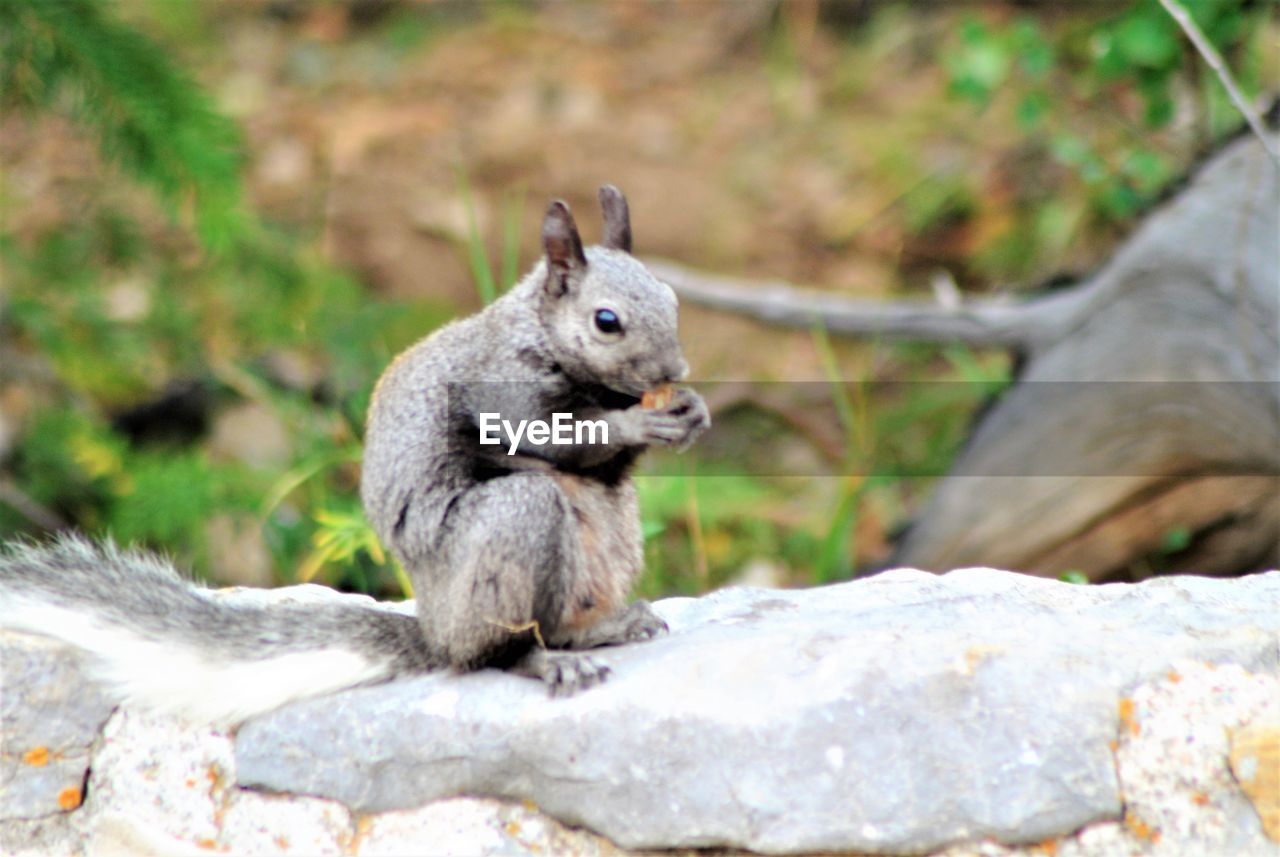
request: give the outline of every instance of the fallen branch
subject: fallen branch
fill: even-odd
[[[645,262],[658,277],[670,284],[680,297],[704,306],[736,312],[774,324],[807,329],[820,322],[832,334],[948,342],[1022,349],[1051,337],[1071,323],[1082,306],[1082,293],[1071,290],[1019,302],[988,301],[972,302],[955,307],[943,307],[921,302],[894,302],[866,300],[798,288],[784,282],[753,282],[695,271],[672,262],[650,259]]]

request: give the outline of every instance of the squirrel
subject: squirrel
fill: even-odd
[[[543,259],[512,289],[478,313],[440,328],[396,357],[375,386],[368,416],[360,491],[367,518],[384,544],[412,576],[418,615],[343,603],[263,605],[219,597],[185,580],[165,559],[70,534],[46,544],[15,543],[0,549],[0,627],[55,637],[89,652],[92,672],[127,701],[231,726],[290,701],[416,673],[496,667],[541,680],[555,696],[601,683],[610,671],[583,650],[655,637],[668,629],[646,601],[625,602],[643,563],[641,526],[631,470],[650,445],[684,449],[711,425],[707,406],[693,389],[671,386],[689,371],[678,342],[676,294],[632,256],[628,205],[622,193],[608,184],[599,190],[605,228],[603,245],[584,248],[568,205],[550,202],[542,226]],[[600,429],[543,442],[511,425],[569,414]],[[485,437],[484,427],[491,416],[505,438]]]

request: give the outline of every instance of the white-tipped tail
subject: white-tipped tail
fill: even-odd
[[[221,661],[210,650],[171,640],[159,641],[128,627],[109,624],[75,609],[10,598],[0,601],[0,627],[52,637],[89,652],[92,675],[125,702],[156,710],[177,713],[199,722],[231,725],[295,700],[327,693],[388,677],[386,659],[376,662],[356,652],[337,648],[286,652],[256,660]]]
[[[96,544],[79,536],[66,534],[45,545],[22,543],[0,545],[0,627],[59,639],[86,652],[94,675],[123,700],[159,710],[179,712],[206,723],[233,724],[294,700],[437,667],[414,617],[332,592],[333,597],[299,604],[254,596],[215,594],[182,578],[170,563],[150,553],[120,550],[110,543]]]

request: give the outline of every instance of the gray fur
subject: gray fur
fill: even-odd
[[[600,188],[599,195],[605,226],[605,233],[602,245],[608,248],[632,253],[632,239],[630,225],[629,207],[625,197],[617,188],[611,185],[605,185]]]
[[[693,390],[679,389],[667,407],[647,411],[638,405],[644,391],[681,378],[688,372],[676,336],[676,295],[626,252],[631,240],[625,197],[609,186],[601,189],[608,247],[584,248],[567,205],[552,202],[543,224],[544,259],[509,293],[473,317],[448,325],[399,355],[378,382],[370,409],[361,490],[367,516],[380,537],[413,576],[419,617],[336,603],[260,606],[218,598],[183,579],[162,559],[69,535],[46,545],[13,544],[0,549],[0,626],[47,633],[86,647],[121,650],[94,652],[110,680],[145,703],[163,704],[170,687],[147,669],[153,654],[176,653],[169,668],[196,671],[185,684],[193,698],[172,705],[214,719],[238,720],[312,691],[292,655],[342,658],[344,667],[320,678],[332,687],[442,668],[504,666],[545,681],[556,694],[602,682],[609,671],[584,655],[544,650],[586,648],[650,638],[667,628],[645,602],[625,603],[642,565],[642,538],[631,470],[641,451],[653,444],[684,448],[710,425],[706,406]],[[536,447],[524,440],[515,455],[479,443],[478,414],[495,411],[508,419],[544,419],[565,411],[609,425],[609,443]],[[260,679],[255,693],[238,694],[238,663]],[[623,330],[603,331],[593,321],[599,309],[612,311]],[[200,686],[206,669],[217,694]],[[271,676],[294,677],[273,689]]]
[[[418,598],[422,634],[430,649],[461,669],[512,661],[539,639],[552,648],[580,648],[646,638],[666,628],[646,605],[627,608],[625,598],[642,568],[642,539],[631,469],[640,452],[654,444],[684,447],[710,424],[705,404],[692,390],[680,389],[668,407],[649,411],[638,406],[643,392],[683,377],[688,371],[677,340],[677,305],[674,293],[624,250],[582,245],[568,207],[558,201],[549,206],[542,233],[546,258],[509,293],[478,314],[447,326],[403,353],[382,376],[370,410],[361,490],[367,515],[380,537],[411,573]],[[573,412],[578,419],[605,420],[610,443],[536,447],[524,439],[516,456],[506,456],[506,447],[479,446],[479,415],[488,411],[512,420],[549,420],[554,412]],[[602,189],[611,241],[631,243],[625,199],[614,189]],[[557,682],[567,670],[542,671],[549,659],[536,655],[518,668]],[[622,324],[622,333],[603,333],[593,322],[599,309],[610,309]]]
[[[135,550],[122,550],[109,542],[98,545],[78,535],[64,535],[47,544],[11,543],[0,548],[0,626],[15,626],[18,622],[6,615],[10,604],[22,600],[76,609],[92,619],[168,643],[198,647],[207,652],[211,661],[232,662],[252,661],[325,647],[342,647],[386,663],[386,677],[440,667],[419,644],[415,619],[401,614],[338,604],[285,604],[268,607],[214,598],[208,590],[181,577],[172,565],[157,556]]]

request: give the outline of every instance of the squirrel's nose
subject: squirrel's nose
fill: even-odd
[[[667,365],[665,372],[665,380],[668,382],[675,382],[683,380],[688,374],[689,368],[688,362],[681,358],[678,361]]]

